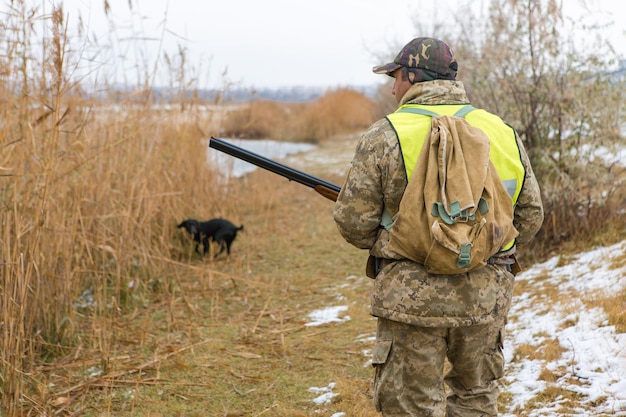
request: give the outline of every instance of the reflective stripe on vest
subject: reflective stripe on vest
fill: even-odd
[[[411,176],[429,132],[431,124],[431,116],[442,115],[452,116],[461,110],[463,116],[469,124],[482,130],[490,139],[490,158],[499,176],[512,199],[515,207],[525,176],[525,171],[513,129],[497,116],[481,109],[467,108],[468,105],[447,105],[427,106],[411,104],[405,104],[387,117],[397,134],[408,180]],[[502,248],[506,250],[513,246],[514,241]]]

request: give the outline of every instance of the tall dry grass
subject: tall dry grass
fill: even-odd
[[[188,265],[192,255],[188,239],[174,226],[184,218],[237,217],[236,214],[277,203],[265,193],[248,191],[245,196],[226,191],[207,163],[207,138],[224,118],[211,108],[192,101],[178,104],[175,111],[157,104],[144,85],[126,92],[114,91],[91,99],[73,75],[76,58],[68,39],[63,10],[56,7],[49,15],[41,16],[23,2],[15,2],[4,20],[6,53],[0,61],[0,196],[1,316],[0,389],[2,414],[21,415],[63,412],[71,401],[58,388],[49,371],[75,362],[100,364],[105,375],[109,371],[128,330],[119,326],[155,300],[165,306],[171,318],[180,296],[180,274],[207,274]],[[373,103],[356,93],[341,91],[331,96],[342,111],[319,132],[303,134],[309,139],[342,132],[356,126],[345,124],[358,101],[364,110],[358,118],[360,124],[368,124]],[[293,118],[287,114],[277,118],[264,111],[257,118],[245,113],[243,120],[261,135],[275,135],[270,128]],[[299,115],[307,114],[307,129],[312,129],[319,106],[301,109]],[[33,19],[42,19],[48,29],[43,37],[35,32]],[[290,112],[290,105],[283,109],[274,104],[267,104],[272,111]],[[136,343],[146,343],[141,336]]]
[[[124,330],[115,326],[116,317],[140,307],[158,280],[164,298],[174,296],[168,290],[173,260],[184,256],[173,238],[176,223],[184,216],[228,215],[229,206],[206,162],[206,144],[200,140],[212,116],[211,112],[192,109],[184,113],[156,108],[148,99],[141,102],[130,91],[128,100],[109,105],[87,98],[69,72],[71,49],[68,44],[62,10],[58,8],[45,18],[50,29],[50,37],[42,39],[39,61],[31,44],[33,19],[38,18],[23,2],[16,2],[10,14],[5,15],[6,54],[2,56],[0,86],[0,190],[1,322],[0,381],[2,408],[7,415],[18,415],[30,410],[45,411],[49,384],[38,370],[46,363],[62,362],[65,356],[94,351],[104,363],[115,351],[114,339]]]
[[[88,351],[95,349],[106,359],[114,349],[110,344],[120,330],[113,326],[116,317],[140,306],[145,293],[158,280],[168,280],[172,260],[181,257],[172,244],[176,222],[187,216],[203,217],[211,214],[228,214],[229,207],[205,161],[206,149],[195,123],[171,123],[175,115],[146,107],[137,109],[123,106],[114,113],[62,95],[54,102],[52,114],[43,122],[37,124],[30,122],[40,117],[38,111],[29,112],[28,117],[3,130],[2,163],[6,176],[2,180],[2,209],[0,216],[2,227],[2,364],[3,399],[9,410],[15,410],[33,390],[44,390],[45,383],[28,377],[42,361],[56,361],[79,346]],[[20,124],[27,127],[22,138],[18,137]]]

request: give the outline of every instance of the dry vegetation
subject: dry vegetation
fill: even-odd
[[[559,253],[564,245],[585,245],[602,242],[606,233],[622,235],[626,224],[625,216],[616,216],[626,199],[626,173],[623,166],[593,156],[598,147],[605,146],[608,154],[626,144],[620,134],[620,126],[624,124],[623,102],[624,98],[623,80],[609,78],[607,63],[616,59],[609,41],[602,42],[596,27],[584,21],[571,22],[563,15],[561,6],[556,0],[534,1],[495,0],[490,5],[485,28],[472,24],[485,16],[476,16],[470,7],[463,11],[460,34],[451,41],[462,61],[462,77],[474,104],[498,113],[519,132],[533,161],[533,167],[540,180],[547,215],[545,225],[533,247],[533,252],[548,252]],[[573,37],[576,31],[597,35],[593,48],[586,47]]]
[[[358,376],[364,359],[350,336],[333,334],[333,329],[308,329],[302,325],[308,308],[316,307],[320,297],[333,298],[323,290],[355,273],[358,257],[340,241],[330,221],[331,203],[285,182],[281,190],[275,178],[249,179],[229,185],[220,180],[207,162],[206,132],[219,132],[224,111],[238,114],[229,107],[209,107],[190,102],[171,110],[154,104],[144,88],[124,96],[118,93],[110,103],[81,97],[81,90],[67,74],[68,53],[61,10],[47,17],[53,36],[45,41],[47,55],[41,63],[26,55],[27,43],[16,29],[29,30],[29,20],[21,14],[7,16],[7,27],[13,27],[15,55],[4,56],[1,83],[0,169],[1,279],[2,297],[0,306],[2,341],[0,356],[2,415],[123,415],[222,415],[228,411],[273,410],[272,415],[293,415],[294,409],[306,410],[307,387],[330,382],[332,368],[317,369],[317,363],[354,361]],[[197,257],[189,238],[174,226],[185,217],[224,217],[246,225],[230,259],[213,262]],[[336,117],[314,123],[319,103],[299,108],[305,124],[296,127],[307,141],[369,125],[374,115],[358,118],[356,126]],[[375,105],[356,93],[340,90],[324,98],[324,107],[352,107],[356,97],[370,110]],[[291,106],[268,104],[269,112],[254,113],[252,125],[277,126],[282,122],[270,113],[289,111]],[[343,375],[332,374],[339,384],[351,374],[349,365]],[[324,337],[345,339],[332,349]],[[355,347],[353,354],[340,353],[342,345]],[[302,209],[318,215],[303,219]],[[352,314],[365,313],[363,304]],[[360,394],[350,381],[346,385]],[[343,259],[334,253],[344,251]]]
[[[323,140],[334,136],[347,134],[366,129],[377,116],[383,116],[376,103],[362,93],[344,88],[329,92],[313,103],[296,104],[280,104],[270,101],[254,101],[244,105],[228,113],[225,118],[222,134],[226,136],[252,139],[277,138],[294,142],[302,142],[317,143]]]
[[[210,114],[197,113],[183,123],[179,114],[149,106],[120,105],[123,111],[113,112],[97,103],[77,101],[69,92],[52,98],[40,97],[52,109],[33,107],[4,127],[2,149],[3,185],[2,238],[2,359],[3,403],[7,414],[88,414],[102,409],[115,415],[129,411],[141,415],[174,414],[221,415],[224,411],[274,409],[273,415],[293,415],[291,410],[308,408],[303,402],[309,387],[340,376],[314,366],[329,360],[350,364],[360,372],[365,360],[355,341],[330,329],[308,329],[302,325],[308,310],[316,308],[320,299],[333,299],[324,291],[360,271],[358,255],[341,242],[330,219],[332,204],[311,191],[270,176],[247,179],[224,186],[207,163],[207,149],[202,132],[207,129]],[[225,217],[246,226],[235,245],[233,258],[213,262],[197,257],[189,238],[174,226],[185,217]],[[353,346],[353,354],[340,353],[342,346]],[[358,306],[354,315],[367,315],[364,305]],[[341,343],[321,341],[327,337],[343,339]]]
[[[3,396],[7,412],[39,415],[47,413],[88,414],[100,409],[117,416],[127,412],[139,415],[220,415],[227,411],[273,410],[272,415],[288,415],[307,408],[307,388],[331,379],[350,378],[351,367],[363,375],[360,343],[332,329],[308,329],[302,325],[308,309],[319,308],[318,302],[336,297],[326,291],[360,270],[359,257],[339,239],[330,221],[332,204],[313,193],[269,175],[246,179],[222,189],[206,162],[206,145],[197,126],[207,127],[202,114],[192,122],[177,122],[179,115],[149,107],[102,117],[100,107],[86,103],[62,104],[75,109],[62,119],[39,124],[28,138],[8,141],[3,148],[6,189],[21,191],[6,199],[2,216],[4,236],[3,288],[14,288],[16,296],[4,297]],[[197,257],[187,236],[174,228],[178,221],[187,216],[202,218],[222,215],[246,226],[230,259],[213,262]],[[52,169],[29,166],[47,175],[28,175],[27,165],[50,154]],[[343,377],[329,369],[317,370],[318,362],[348,364]],[[345,382],[348,392],[363,396],[368,383]],[[367,316],[364,304],[353,308],[352,316]],[[305,218],[298,214],[303,210],[312,215]],[[354,352],[343,352],[348,345]]]
[[[52,30],[44,60],[37,65],[26,64],[27,41],[16,37],[0,63],[0,324],[0,391],[2,415],[123,415],[272,416],[327,415],[340,410],[351,416],[374,416],[369,395],[370,369],[365,365],[375,326],[367,311],[369,280],[362,277],[364,254],[344,243],[332,224],[332,203],[304,188],[264,172],[225,184],[207,163],[205,138],[215,130],[232,136],[281,138],[318,143],[332,153],[348,133],[364,129],[374,118],[377,106],[358,93],[347,90],[332,91],[317,102],[303,105],[256,102],[222,116],[214,108],[188,103],[170,111],[154,105],[145,91],[116,98],[115,108],[85,97],[66,71],[65,25],[59,12],[47,17]],[[587,216],[575,215],[557,198],[547,195],[548,223],[527,259],[539,259],[568,244],[575,251],[589,244],[615,241],[624,238],[624,215],[617,210],[624,201],[623,173],[610,177],[615,185],[601,201],[589,194],[581,208]],[[229,259],[208,260],[195,255],[189,238],[174,226],[185,217],[224,217],[245,225]],[[306,327],[307,313],[335,303],[347,304],[350,319],[339,326]],[[333,383],[338,396],[328,405],[314,405],[309,388]],[[624,294],[598,301],[624,329]],[[311,173],[339,184],[343,178],[317,167]],[[540,354],[558,355],[558,347],[548,348]],[[20,24],[27,31],[29,21],[24,17]],[[10,15],[6,28],[15,23]]]

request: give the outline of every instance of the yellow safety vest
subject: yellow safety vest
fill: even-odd
[[[427,105],[405,104],[393,113],[387,116],[398,137],[407,177],[407,182],[411,175],[430,131],[431,121],[431,116],[442,115],[463,115],[469,124],[482,130],[490,140],[490,159],[495,167],[498,174],[515,205],[519,197],[525,176],[525,170],[517,143],[514,130],[497,116],[481,109],[476,109],[468,105]],[[503,250],[511,249],[515,242],[513,241],[503,247]]]

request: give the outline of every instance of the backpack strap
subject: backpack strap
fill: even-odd
[[[476,109],[474,106],[468,104],[457,111],[454,115],[454,116],[459,117],[465,117],[467,114]]]
[[[423,115],[432,117],[441,116],[437,113],[429,110],[413,107],[405,108],[398,110],[399,113],[410,113]],[[473,105],[468,104],[458,110],[453,116],[460,117],[464,117],[470,112],[477,109]]]
[[[410,113],[428,116],[434,117],[439,116],[441,115],[439,114],[425,109],[419,108],[403,108],[398,110],[398,113]]]

